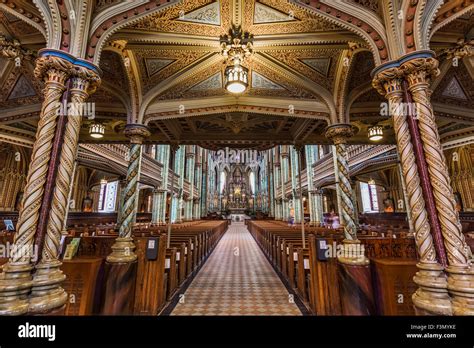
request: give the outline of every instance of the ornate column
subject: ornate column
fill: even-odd
[[[322,214],[321,209],[322,207],[321,196],[314,186],[312,171],[312,167],[315,162],[315,152],[317,152],[317,148],[313,145],[306,145],[305,149],[306,151],[307,174],[308,188],[308,200],[310,215],[310,225],[319,225],[322,220]]]
[[[404,200],[405,210],[407,214],[407,218],[409,226],[409,231],[414,233],[414,229],[411,212],[411,208],[409,203],[409,199],[407,191],[406,183],[405,182],[405,178],[403,174],[403,169],[400,161],[397,166],[397,168],[399,173],[400,183],[402,187],[402,191]]]
[[[19,215],[12,252],[12,256],[7,264],[3,266],[3,271],[0,275],[0,315],[18,315],[26,313],[29,305],[27,297],[33,283],[31,276],[32,266],[31,261],[35,234],[39,218],[39,213],[42,203],[55,132],[56,125],[60,107],[60,99],[65,89],[65,83],[73,65],[61,58],[50,56],[38,58],[34,76],[45,81],[44,97],[31,158],[22,204],[22,208]]]
[[[83,104],[90,94],[94,93],[96,87],[100,79],[94,71],[76,66],[72,73],[71,102],[70,114],[67,115],[67,122],[63,137],[53,195],[46,230],[46,234],[40,262],[36,266],[36,270],[33,280],[33,285],[30,302],[30,312],[39,313],[48,312],[64,305],[67,299],[67,295],[60,285],[66,277],[59,268],[63,264],[59,260],[61,233],[64,227],[70,189],[72,182],[73,172],[78,149],[79,135],[82,122],[82,114]]]
[[[281,168],[279,160],[277,149],[278,148],[274,148],[273,151],[275,160],[273,164],[274,180],[273,184],[275,201],[275,220],[282,220],[281,205],[281,200],[277,198],[278,194],[277,189],[279,184],[280,186],[281,184]]]
[[[347,139],[353,135],[352,125],[348,124],[336,124],[329,127],[326,132],[326,137],[330,139],[334,142],[335,154],[335,172],[338,184],[338,192],[340,196],[340,213],[344,227],[344,232],[345,238],[342,245],[343,251],[339,252],[337,257],[339,270],[338,275],[340,281],[342,310],[344,315],[366,315],[375,314],[375,307],[371,273],[369,265],[369,261],[364,254],[364,247],[357,238],[355,219],[355,212],[352,197],[352,189],[349,176],[349,170],[346,146]]]
[[[134,262],[137,257],[134,251],[135,248],[132,237],[132,229],[136,219],[138,200],[139,188],[138,188],[141,170],[142,152],[142,145],[143,141],[146,137],[150,136],[150,132],[146,126],[138,124],[128,124],[124,131],[125,135],[130,139],[129,162],[126,180],[126,185],[122,195],[123,199],[119,235],[115,243],[112,247],[112,252],[107,258],[107,262],[112,263],[127,263]]]
[[[185,210],[184,221],[191,221],[193,218],[194,193],[194,187],[195,165],[195,156],[196,158],[195,150],[195,146],[193,145],[191,146],[187,146],[186,157],[186,168],[185,179],[189,181],[190,185],[189,184],[190,189],[189,196],[185,204]]]
[[[296,206],[299,206],[299,218],[301,225],[302,244],[303,248],[306,248],[305,228],[304,219],[304,209],[302,197],[303,197],[302,182],[302,176],[301,167],[302,159],[301,161],[302,156],[303,146],[301,145],[294,145],[296,161],[295,159],[296,168],[295,172],[299,173],[298,174],[298,186],[299,190],[298,194],[299,198],[299,204]],[[296,215],[296,208],[295,210],[295,217]]]
[[[329,127],[326,132],[326,137],[334,142],[337,168],[336,168],[338,183],[341,206],[341,211],[340,213],[344,227],[344,232],[345,238],[344,243],[349,251],[351,245],[361,244],[356,235],[355,211],[352,198],[353,193],[349,175],[349,168],[347,156],[346,145],[347,139],[353,135],[352,125],[348,124],[337,124]],[[362,251],[362,253],[356,254],[349,252],[353,257],[347,258],[348,257],[338,258],[342,262],[347,262],[351,264],[367,264],[368,261],[363,254],[362,248],[354,248]]]
[[[215,181],[214,183],[215,171],[213,161],[211,156],[209,154],[207,167],[208,169],[208,183],[209,181],[208,188],[208,196],[209,212],[213,212],[214,210],[214,199]]]
[[[410,213],[414,228],[416,245],[420,260],[417,266],[419,270],[414,278],[415,283],[420,286],[412,298],[418,313],[428,313],[450,315],[451,311],[450,300],[447,291],[447,281],[442,267],[438,262],[430,227],[421,183],[417,167],[415,153],[407,120],[407,116],[404,112],[402,106],[403,100],[402,81],[399,69],[391,68],[378,73],[374,78],[373,85],[379,92],[387,98],[391,111],[402,173],[405,181]]]
[[[160,153],[159,161],[163,164],[162,175],[162,180],[160,200],[159,210],[159,217],[158,224],[166,224],[166,216],[168,193],[169,170],[170,152],[170,145],[159,145]]]
[[[253,193],[253,212],[255,213],[257,210],[257,197],[259,185],[258,184],[258,174],[257,167],[253,167],[255,168],[252,168],[254,181],[254,186],[255,190]]]
[[[217,210],[220,212],[222,212],[222,195],[220,187],[221,187],[221,164],[218,164],[217,168],[218,168],[216,180],[217,182],[217,187],[216,189],[218,201],[217,204]]]
[[[61,233],[63,236],[68,234],[67,227],[67,221],[69,212],[72,207],[72,209],[77,208],[78,201],[74,201],[74,204],[71,208],[71,204],[73,201],[73,196],[74,186],[77,170],[78,163],[76,159],[74,162],[74,164],[71,179],[67,202],[65,215],[63,219],[63,227]],[[77,158],[77,153],[76,154],[76,158]]]
[[[118,182],[118,188],[116,205],[117,209],[117,224],[121,224],[120,223],[122,217],[123,199],[123,193],[125,189],[126,185],[126,180],[127,179],[122,176],[120,176]]]
[[[193,205],[192,219],[195,220],[199,220],[201,216],[201,209],[200,198],[202,194],[202,170],[203,166],[202,164],[203,160],[202,157],[203,149],[201,148],[196,147],[197,153],[197,160],[195,163],[195,179],[198,195],[199,196],[194,198]]]
[[[294,146],[290,148],[291,173],[291,178],[292,192],[294,212],[294,223],[301,223],[301,198],[298,192],[298,183],[300,178],[297,179],[297,175],[299,178],[299,171],[298,158],[297,160],[298,153]]]
[[[269,207],[269,216],[272,217],[276,217],[276,201],[274,193],[275,193],[274,184],[274,169],[272,152],[268,151],[269,160],[268,163],[269,176],[268,181],[268,193],[269,203],[268,201]]]
[[[119,232],[119,235],[112,247],[112,253],[106,257],[105,272],[105,301],[101,312],[107,315],[130,314],[133,312],[133,303],[135,287],[135,280],[137,268],[137,256],[134,251],[135,247],[132,236],[133,225],[136,220],[136,216],[138,205],[139,184],[142,156],[142,144],[144,139],[150,135],[150,132],[146,126],[138,124],[128,124],[124,131],[125,135],[130,139],[129,162],[126,180],[126,185],[121,196],[123,200]]]
[[[432,106],[430,100],[431,91],[429,89],[430,77],[439,75],[438,62],[435,58],[414,58],[402,64],[401,69],[405,74],[411,96],[415,104],[419,130],[422,142],[436,207],[446,250],[449,266],[445,269],[448,273],[448,288],[452,298],[452,307],[454,315],[474,315],[474,269],[471,263],[472,254],[465,240],[457,211],[453,192],[450,182],[449,173],[446,160],[443,152]]]
[[[280,160],[281,166],[281,180],[282,202],[282,220],[284,221],[288,221],[289,215],[288,201],[287,201],[285,192],[286,190],[285,183],[288,181],[289,177],[289,169],[288,165],[289,159],[289,155],[287,151],[283,151],[284,147],[285,146],[281,146]]]
[[[178,185],[178,194],[172,196],[172,207],[173,217],[172,221],[175,223],[182,223],[183,218],[182,215],[182,204],[184,184],[184,174],[185,152],[185,147],[181,146],[177,148],[175,154],[174,169],[174,173],[179,176]]]
[[[152,212],[151,223],[156,224],[158,224],[160,220],[161,206],[161,198],[162,192],[159,188],[154,188],[153,190],[152,203]]]
[[[201,213],[201,217],[207,216],[208,210],[208,174],[208,152],[206,149],[202,149],[201,170],[202,175],[201,176],[200,202],[201,208],[200,207]]]

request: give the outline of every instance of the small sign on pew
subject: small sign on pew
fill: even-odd
[[[317,250],[317,257],[319,261],[327,261],[328,258],[326,254],[326,249],[327,251],[328,247],[326,240],[322,239],[318,239],[316,244]]]
[[[158,255],[158,238],[153,238],[148,238],[147,243],[146,252],[146,256],[147,260],[156,260]]]

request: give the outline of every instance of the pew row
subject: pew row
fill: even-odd
[[[318,227],[307,227],[304,248],[300,229],[280,222],[268,221],[246,221],[248,229],[287,287],[289,287],[312,315],[338,315],[351,313],[348,309],[353,298],[349,298],[344,291],[344,287],[352,287],[350,273],[337,260],[338,247],[344,239],[343,230]],[[357,301],[367,302],[366,306],[370,307],[366,314],[395,315],[414,314],[411,298],[414,288],[413,277],[416,271],[416,246],[413,238],[401,238],[360,235],[359,238],[371,262],[368,276]],[[397,303],[381,302],[380,298],[388,299]],[[403,303],[398,303],[400,297],[404,297]]]
[[[197,223],[193,222],[177,225],[173,225],[169,248],[167,246],[167,231],[165,227],[134,228],[134,234],[135,252],[137,256],[136,266],[127,291],[128,296],[132,294],[133,299],[128,299],[127,306],[121,307],[120,312],[115,314],[158,315],[162,310],[178,293],[187,280],[192,279],[203,264],[227,229],[228,221],[207,221]],[[66,309],[66,315],[87,314],[110,314],[118,308],[114,302],[120,294],[111,293],[105,285],[108,277],[113,275],[106,272],[106,258],[111,252],[116,236],[112,234],[79,237],[80,241],[76,255],[72,260],[64,261],[67,266],[62,268],[67,276],[65,286],[70,294],[78,294],[79,304]],[[92,260],[99,260],[99,268],[94,262],[94,269],[83,267],[82,276],[83,281],[78,282],[73,270],[77,273],[80,265],[88,264]],[[71,242],[74,236],[67,236],[64,241],[65,245]],[[86,291],[89,296],[83,296]],[[87,290],[91,286],[94,290]],[[85,309],[78,310],[78,306]],[[81,302],[86,300],[87,304]]]

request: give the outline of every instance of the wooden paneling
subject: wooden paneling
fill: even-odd
[[[63,287],[68,294],[68,301],[66,304],[65,315],[90,315],[94,314],[94,305],[96,293],[96,287],[98,278],[102,265],[103,259],[98,257],[93,257],[91,258],[78,258],[71,260],[64,260],[61,269],[65,273],[66,277]]]
[[[412,299],[412,295],[416,291],[417,287],[413,280],[413,278],[417,271],[416,260],[394,259],[373,259],[371,262],[376,301],[379,315],[415,315]]]

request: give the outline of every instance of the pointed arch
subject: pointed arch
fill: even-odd
[[[433,22],[434,24],[431,29],[428,36],[426,38],[426,42],[429,47],[429,42],[434,33],[453,21],[467,13],[474,11],[474,4],[468,5],[468,1],[463,1],[457,7],[455,3],[448,2],[441,6],[437,12],[436,11],[435,17]]]
[[[32,27],[38,30],[44,37],[48,45],[52,33],[50,28],[48,28],[47,21],[45,20],[43,12],[41,8],[37,6],[37,7],[40,12],[41,17],[39,17],[27,9],[17,6],[14,2],[10,0],[11,1],[3,1],[0,4],[0,9],[12,15],[26,23]]]
[[[182,0],[157,0],[155,1],[149,1],[143,4],[142,2],[133,2],[135,6],[119,13],[111,12],[115,15],[109,16],[111,17],[104,16],[102,22],[94,22],[94,30],[90,32],[85,59],[91,61],[95,64],[98,64],[102,50],[110,36],[118,30],[169,8],[178,5]]]
[[[368,44],[369,48],[373,54],[377,66],[386,62],[391,58],[389,54],[385,29],[382,23],[378,19],[374,19],[373,15],[369,15],[363,9],[344,2],[331,2],[331,5],[321,0],[312,0],[308,4],[300,0],[291,0],[289,1],[327,20],[353,32],[360,36]]]

